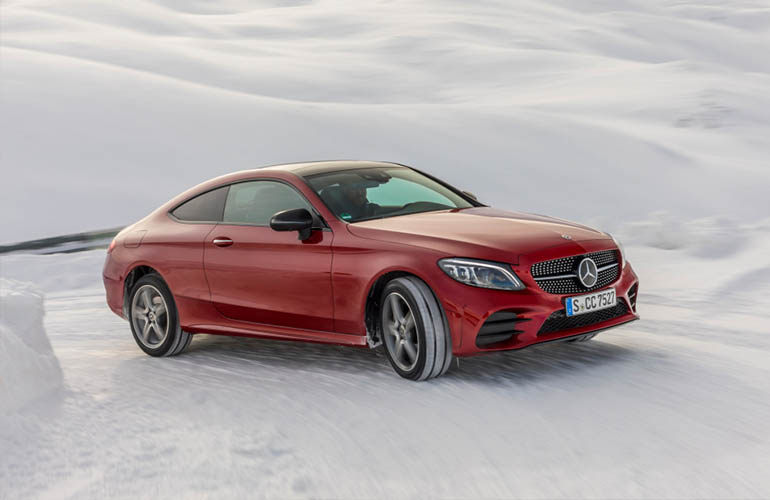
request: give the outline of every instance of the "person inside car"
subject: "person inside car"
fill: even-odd
[[[352,220],[358,220],[372,217],[377,214],[380,207],[378,204],[370,202],[367,197],[367,187],[360,184],[353,184],[355,185],[345,186],[342,192],[345,199],[346,212],[350,215]]]

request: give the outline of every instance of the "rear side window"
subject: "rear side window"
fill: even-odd
[[[312,208],[305,198],[294,189],[280,182],[266,180],[245,182],[231,185],[226,202],[223,219],[223,223],[247,224],[267,226],[272,216],[278,212],[291,209],[304,208],[312,212]]]
[[[175,217],[183,221],[206,222],[221,222],[229,187],[228,185],[202,194],[191,199],[179,206],[171,212]]]

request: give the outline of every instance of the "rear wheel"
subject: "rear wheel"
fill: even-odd
[[[416,277],[404,277],[392,280],[384,288],[381,299],[380,320],[382,338],[388,358],[395,371],[404,378],[415,380],[424,380],[441,375],[447,371],[451,363],[452,355],[451,337],[447,323],[439,303],[427,285]]]
[[[179,354],[189,345],[192,336],[188,333],[181,330],[173,297],[167,285],[157,274],[148,274],[139,279],[132,289],[129,314],[129,320],[135,341],[144,352],[152,356],[170,356]]]

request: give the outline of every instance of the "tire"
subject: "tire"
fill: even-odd
[[[380,330],[386,354],[393,368],[401,377],[412,380],[421,381],[442,375],[448,370],[452,359],[452,341],[446,318],[439,303],[427,285],[418,278],[409,276],[395,279],[387,284],[382,293],[380,304]]]
[[[134,339],[140,348],[148,355],[157,357],[179,355],[189,344],[193,335],[181,330],[174,299],[167,285],[158,274],[147,274],[136,282],[131,291],[129,305],[129,321]],[[153,305],[149,309],[146,305],[148,302]]]

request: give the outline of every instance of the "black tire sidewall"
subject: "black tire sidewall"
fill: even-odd
[[[134,285],[131,290],[129,305],[129,323],[134,338],[138,346],[148,355],[158,357],[166,355],[171,348],[175,345],[179,334],[179,324],[177,310],[173,296],[170,290],[162,278],[156,274],[147,274],[139,279]],[[143,344],[139,338],[135,329],[133,318],[133,303],[134,295],[142,285],[151,285],[159,291],[165,300],[168,310],[169,332],[164,342],[155,348],[151,348]]]
[[[426,359],[426,352],[427,340],[425,334],[425,330],[424,319],[416,302],[411,291],[396,280],[387,284],[384,289],[381,298],[381,302],[379,322],[381,334],[383,335],[383,339],[384,349],[390,363],[394,369],[401,377],[412,380],[418,379],[425,367]],[[419,340],[418,359],[414,367],[408,371],[402,370],[394,360],[384,340],[385,310],[384,304],[386,299],[392,292],[397,292],[406,300],[414,317]]]

